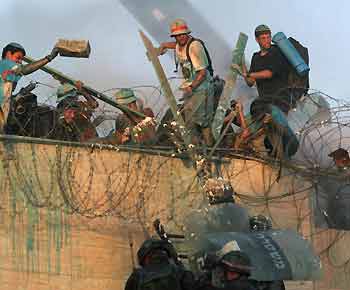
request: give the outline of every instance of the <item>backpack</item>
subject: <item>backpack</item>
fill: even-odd
[[[203,47],[208,61],[208,65],[207,69],[212,77],[213,75],[214,77],[214,70],[212,64],[211,58],[207,49],[204,43],[201,39],[194,38],[192,37],[189,42],[186,48],[186,56],[191,65],[191,68],[193,68],[193,64],[191,60],[189,52],[190,48],[190,46],[192,43],[192,42],[196,41],[200,42]],[[175,61],[175,65],[176,69],[175,72],[179,71],[178,70],[178,61],[176,58],[176,52],[174,52]]]
[[[152,265],[139,269],[138,272],[139,281],[137,290],[182,290],[180,279],[181,279],[181,275],[179,267],[175,265],[170,263],[166,264],[162,263],[163,264]]]
[[[288,86],[290,90],[291,95],[292,95],[294,100],[296,100],[300,99],[303,95],[307,93],[309,88],[309,73],[308,73],[304,76],[299,76],[295,69],[290,65],[290,66],[288,74]],[[308,49],[305,47],[299,42],[293,38],[289,36],[289,40],[296,49],[307,65],[309,65],[309,58]]]

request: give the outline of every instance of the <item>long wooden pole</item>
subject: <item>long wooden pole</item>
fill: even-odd
[[[83,84],[83,89],[96,98],[120,110],[132,118],[134,116],[145,118],[146,116],[143,114],[139,112],[129,109],[127,106],[121,105],[112,100],[111,98],[104,94],[88,86],[84,85]],[[48,66],[43,67],[39,69],[49,74],[55,78],[58,79],[75,86],[75,85],[77,81],[58,71]],[[35,60],[27,56],[25,56],[23,60],[28,63],[31,63],[35,61]]]

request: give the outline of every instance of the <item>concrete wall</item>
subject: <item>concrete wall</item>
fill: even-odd
[[[147,234],[152,234],[152,221],[158,217],[173,231],[181,232],[183,220],[190,208],[199,208],[204,196],[195,178],[195,171],[180,159],[147,154],[123,152],[112,149],[100,149],[96,147],[76,147],[22,143],[4,143],[0,146],[2,157],[0,167],[1,206],[0,211],[1,224],[0,229],[0,284],[2,290],[47,289],[63,290],[70,289],[123,289],[125,280],[132,269],[137,248]],[[236,191],[241,194],[239,201],[249,207],[252,213],[264,213],[270,215],[276,227],[291,228],[299,230],[306,238],[311,236],[309,203],[310,183],[287,171],[278,174],[279,168],[272,168],[259,162],[233,159],[222,165],[223,175],[231,181]],[[310,283],[305,283],[305,287],[310,288]]]

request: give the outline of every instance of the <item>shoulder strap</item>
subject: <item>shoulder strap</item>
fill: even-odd
[[[304,46],[297,40],[292,37],[288,37],[289,40],[299,53],[304,60],[307,65],[309,65],[309,59],[308,48]]]
[[[173,54],[175,64],[175,68],[174,73],[177,73],[178,71],[179,62],[176,54],[176,48],[174,51],[174,56]]]
[[[189,54],[190,46],[192,43],[192,42],[196,41],[200,42],[204,49],[206,56],[208,60],[208,68],[207,68],[211,76],[215,75],[214,74],[214,72],[211,59],[208,51],[204,43],[201,39],[194,38],[192,37],[189,42],[186,48],[186,56],[190,63],[192,68],[193,68],[193,64]]]

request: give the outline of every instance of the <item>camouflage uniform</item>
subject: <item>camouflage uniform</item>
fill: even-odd
[[[130,144],[128,145],[136,144],[151,145],[155,140],[155,123],[150,122],[146,125],[140,127],[139,125],[145,120],[150,117],[147,119],[154,118],[154,112],[149,108],[139,108],[137,105],[137,110],[145,115],[146,119],[141,118],[139,117],[135,117],[132,119],[124,113],[119,115],[116,120],[115,130],[115,134],[117,138],[117,143],[120,144]],[[125,88],[120,90],[115,94],[116,100],[118,104],[126,106],[132,103],[137,103],[137,99],[132,89]],[[123,135],[129,135],[129,140],[125,142],[121,139]]]

